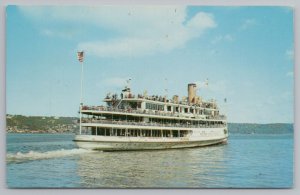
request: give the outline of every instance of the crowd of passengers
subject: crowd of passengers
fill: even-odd
[[[169,99],[166,98],[166,97],[155,95],[149,96],[145,96],[141,94],[138,94],[137,97],[141,99],[145,99],[149,100],[162,102],[175,103],[177,103],[173,101],[175,100]],[[206,102],[202,102],[201,104],[195,104],[195,105],[204,107],[205,108],[216,108],[216,106]],[[116,93],[112,95],[108,94],[107,95],[105,99],[119,100],[118,99],[118,93],[117,95]],[[121,99],[126,98],[135,98],[135,95],[130,93],[128,95],[124,95],[121,93],[120,95]],[[187,101],[179,101],[179,104],[187,104]]]
[[[146,99],[156,101],[164,102],[166,101],[170,102],[172,100],[169,100],[164,97],[156,95],[149,96],[145,96],[141,94],[138,94],[137,96],[138,98],[142,99]],[[114,95],[107,94],[106,98],[104,99],[110,99],[117,100],[118,98],[118,94],[112,94]],[[120,94],[121,99],[126,98],[134,98],[136,97],[135,95],[130,93],[127,95],[123,95],[123,93]]]

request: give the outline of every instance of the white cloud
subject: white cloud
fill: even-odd
[[[286,50],[285,55],[289,60],[293,60],[294,58],[294,51],[290,49],[288,50]]]
[[[169,11],[163,14],[162,13],[167,8],[163,8],[159,14],[162,18],[158,18],[154,14],[150,12],[146,15],[142,12],[136,16],[142,20],[147,17],[148,26],[137,26],[136,23],[131,24],[129,21],[128,25],[130,26],[131,32],[130,32],[124,36],[103,41],[92,41],[80,43],[77,49],[82,49],[94,55],[101,57],[124,57],[131,56],[129,57],[137,56],[150,55],[157,52],[168,52],[174,49],[181,48],[189,41],[194,38],[201,36],[205,30],[216,26],[212,15],[205,13],[199,13],[190,20],[184,26],[185,10],[182,10],[181,13],[173,13]],[[175,15],[181,15],[180,17]],[[166,16],[162,15],[166,14]],[[173,17],[175,17],[174,21]]]
[[[211,42],[213,44],[215,44],[221,41],[222,39],[223,41],[223,36],[221,35],[219,35],[215,37]]]
[[[222,41],[233,41],[234,39],[232,35],[228,34],[224,35],[219,35],[214,38],[211,43],[214,44],[216,44]]]
[[[205,30],[217,27],[213,15],[208,13],[202,12],[198,13],[190,19],[186,21],[187,12],[187,8],[183,6],[105,6],[99,7],[34,7],[20,7],[20,11],[37,22],[65,22],[78,24],[78,28],[83,28],[82,25],[87,25],[99,31],[99,38],[89,40],[80,42],[77,49],[83,49],[89,54],[101,57],[118,57],[150,55],[157,52],[168,52],[175,49],[184,47],[187,42],[202,35]],[[111,31],[115,36],[110,36],[105,38],[101,38],[101,30],[105,29]]]
[[[246,21],[245,19],[240,27],[240,30],[244,30],[249,29],[249,28],[254,26],[257,25],[257,21],[254,19],[246,19]]]

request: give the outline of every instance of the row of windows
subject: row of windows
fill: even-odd
[[[104,128],[100,128],[92,127],[91,129],[91,133],[92,135],[107,136],[117,136],[136,137],[185,137],[189,135],[187,134],[191,134],[191,131],[183,130],[151,130],[131,129],[120,129]]]
[[[189,110],[189,108],[181,107],[174,106],[173,108],[173,112],[179,112],[190,113],[194,113],[194,112],[198,114],[212,115],[211,114],[213,113],[209,110],[195,110],[194,108],[190,108]],[[164,105],[160,105],[148,103],[146,103],[146,109],[157,110],[163,111],[164,109]],[[167,106],[166,109],[166,111],[172,111],[172,106]],[[217,112],[216,114],[218,114]]]
[[[160,105],[148,103],[146,103],[146,109],[156,110],[160,110],[163,111],[164,109],[164,105]]]

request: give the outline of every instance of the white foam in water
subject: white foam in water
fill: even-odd
[[[6,157],[7,162],[19,162],[31,160],[39,160],[43,159],[56,158],[75,155],[86,153],[90,153],[95,151],[83,149],[71,149],[67,150],[63,149],[60,150],[50,151],[44,152],[30,151],[27,153],[18,152],[14,154],[9,153]]]

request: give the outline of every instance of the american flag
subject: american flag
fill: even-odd
[[[79,62],[83,62],[84,57],[84,53],[82,50],[81,52],[77,52],[77,57],[79,61]]]

